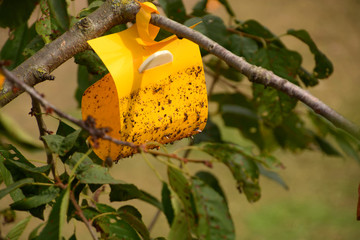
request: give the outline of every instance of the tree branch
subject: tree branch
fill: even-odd
[[[86,41],[100,36],[117,24],[125,23],[134,20],[139,8],[139,4],[133,1],[116,0],[107,0],[101,7],[88,16],[82,19],[73,26],[66,32],[52,42],[48,44],[13,70],[13,74],[28,85],[33,86],[45,80],[47,80],[40,76],[47,76],[58,67],[76,54],[90,48]],[[6,81],[0,93],[0,107],[4,106],[23,92],[23,90],[13,92],[11,83]]]
[[[116,0],[107,0],[99,9],[77,23],[68,31],[35,54],[19,66],[13,71],[14,75],[30,86],[32,86],[44,80],[38,77],[40,71],[48,74],[74,55],[88,48],[87,40],[100,36],[106,31],[117,24],[129,22],[134,20],[139,7],[138,3],[134,1]],[[183,25],[157,14],[152,14],[151,23],[177,35],[177,36],[186,38],[194,42],[212,54],[225,61],[228,65],[233,67],[246,76],[252,82],[272,87],[282,92],[303,102],[317,113],[331,122],[336,126],[346,131],[360,140],[360,128],[348,120],[305,90],[301,88],[265,69],[250,64],[241,57],[237,56],[202,34]],[[0,106],[4,106],[17,96],[23,92],[23,90],[13,92],[11,83],[6,81],[0,95]]]
[[[152,14],[151,23],[164,29],[180,37],[186,38],[192,41],[210,53],[225,61],[230,66],[236,69],[247,77],[252,82],[272,87],[286,94],[303,102],[315,112],[328,120],[337,127],[343,129],[360,140],[360,128],[356,125],[348,120],[331,108],[317,98],[313,96],[307,91],[288,81],[276,75],[272,72],[263,68],[251,64],[243,60],[245,59],[234,54],[209,38],[194,30],[165,17],[157,14]]]
[[[42,115],[40,104],[38,100],[31,96],[32,100],[32,108],[30,114],[35,117],[38,127],[40,136],[40,140],[43,142],[47,158],[47,164],[53,164],[53,156],[46,142],[42,137],[49,133],[47,129],[44,121]]]
[[[31,97],[34,102],[39,104],[43,106],[46,110],[46,112],[50,113],[55,112],[58,116],[68,120],[85,130],[92,136],[96,139],[99,138],[110,141],[118,145],[122,145],[137,149],[156,156],[162,156],[171,158],[176,159],[185,163],[190,162],[196,163],[200,163],[204,164],[209,167],[213,167],[212,166],[211,162],[206,160],[197,160],[184,158],[179,156],[175,154],[170,154],[149,150],[145,144],[141,145],[136,144],[131,142],[123,141],[114,138],[106,134],[106,129],[99,129],[95,127],[95,123],[91,122],[91,119],[86,121],[78,120],[67,114],[59,110],[45,99],[42,95],[37,92],[33,87],[29,86],[24,82],[16,78],[11,72],[0,65],[0,70],[3,72],[7,79],[15,85],[27,92]],[[44,124],[41,117],[39,127],[41,134],[45,134],[44,129]],[[53,171],[54,177],[59,184],[63,184],[59,180],[57,176],[55,171]],[[34,104],[36,108],[36,112],[39,112],[39,107]]]
[[[71,190],[70,193],[70,199],[74,206],[76,210],[76,214],[80,217],[88,229],[93,239],[93,240],[97,240],[98,238],[91,225],[91,224],[88,219],[87,220],[81,208],[77,202],[77,201],[73,192],[73,190]]]
[[[89,119],[87,121],[83,121],[75,118],[61,111],[54,106],[41,96],[35,89],[19,79],[11,72],[2,66],[0,68],[6,77],[9,82],[13,85],[17,86],[24,91],[26,91],[32,98],[40,103],[45,109],[48,114],[54,112],[60,117],[66,119],[82,128],[83,129],[89,132],[89,134],[95,138],[100,138],[111,141],[117,144],[121,145],[130,146],[128,147],[139,148],[136,144],[129,142],[119,140],[112,137],[106,134],[107,129],[102,128],[102,129],[95,128],[95,123]]]

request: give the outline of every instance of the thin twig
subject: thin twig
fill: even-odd
[[[217,83],[220,78],[220,75],[221,61],[219,58],[218,61],[216,63],[216,67],[213,77],[213,81],[208,91],[208,97],[210,98],[215,88],[216,83]]]
[[[164,29],[165,30],[175,34],[180,37],[189,39],[210,53],[225,61],[230,66],[236,69],[247,77],[251,82],[261,84],[265,86],[269,86],[283,92],[288,95],[301,101],[311,108],[313,111],[322,116],[331,122],[337,127],[342,129],[360,140],[360,128],[356,125],[341,115],[305,90],[268,70],[248,63],[245,59],[234,54],[209,38],[192,29],[163,16],[152,13],[151,23]]]
[[[31,96],[32,100],[32,108],[30,114],[34,116],[36,116],[35,117],[38,127],[40,135],[40,140],[43,142],[47,158],[47,164],[53,164],[53,156],[46,142],[42,137],[48,134],[48,131],[42,116],[41,108],[38,100]]]
[[[92,227],[90,223],[86,218],[83,213],[83,212],[81,208],[78,204],[77,202],[74,194],[73,191],[70,191],[70,199],[74,206],[76,210],[77,215],[80,217],[88,229],[91,235],[94,240],[98,240],[98,238]]]
[[[107,0],[102,6],[87,17],[83,19],[76,24],[68,31],[46,46],[24,62],[14,70],[15,75],[32,87],[43,80],[35,78],[39,69],[43,72],[49,74],[60,65],[77,53],[85,50],[89,47],[86,41],[100,35],[117,24],[124,23],[134,20],[135,16],[139,9],[139,4],[135,1],[117,1]],[[210,39],[200,33],[170,19],[156,14],[152,14],[151,23],[160,27],[181,37],[186,38],[194,42],[212,54],[225,61],[228,65],[233,67],[246,76],[252,82],[272,87],[282,92],[303,102],[317,113],[331,122],[336,126],[346,131],[360,140],[360,128],[309,93],[301,88],[265,69],[250,64],[240,57],[232,53]],[[0,92],[0,107],[5,105],[24,91],[12,91],[7,80]]]
[[[157,210],[155,214],[148,227],[148,231],[151,232],[151,231],[155,225],[155,224],[159,218],[160,216],[161,211],[158,209]]]
[[[155,151],[147,149],[142,150],[145,152],[153,155],[166,157],[178,160],[184,163],[192,162],[193,163],[200,163],[205,165],[211,168],[212,166],[212,165],[211,161],[206,160],[190,159],[178,156],[179,155],[173,154],[169,154]]]
[[[0,67],[3,71],[5,76],[14,84],[20,87],[26,91],[30,96],[41,104],[45,108],[47,112],[51,113],[52,112],[56,113],[58,116],[68,120],[72,122],[85,130],[89,132],[90,135],[95,137],[104,139],[112,142],[119,145],[123,145],[128,146],[140,150],[140,148],[145,152],[149,153],[153,155],[169,157],[175,159],[182,161],[185,163],[189,162],[198,163],[202,163],[207,166],[211,167],[211,162],[204,160],[195,160],[191,159],[183,158],[174,154],[169,154],[160,152],[152,151],[146,148],[146,145],[137,145],[131,142],[122,141],[114,138],[104,133],[103,129],[97,129],[93,124],[89,124],[83,121],[76,119],[69,115],[59,110],[53,105],[50,103],[40,94],[32,87],[23,82],[18,79],[9,71],[1,66]],[[54,177],[56,175],[54,171]],[[58,183],[61,184],[61,182]]]
[[[52,153],[48,146],[46,142],[42,137],[49,133],[47,129],[44,121],[42,115],[40,104],[39,102],[34,96],[30,95],[32,99],[32,108],[30,114],[34,116],[35,116],[37,123],[40,135],[40,140],[43,142],[47,158],[47,164],[51,164],[51,171],[55,180],[56,184],[62,188],[66,188],[66,185],[64,185],[58,175],[57,176],[56,168]]]
[[[45,109],[46,113],[50,113],[54,112],[60,117],[66,119],[82,128],[83,129],[89,132],[90,135],[96,138],[102,138],[113,142],[119,145],[123,145],[128,146],[134,148],[139,148],[136,144],[129,142],[119,140],[112,137],[106,134],[106,129],[98,129],[92,124],[88,122],[77,119],[61,111],[54,106],[50,103],[40,94],[32,87],[28,85],[24,82],[15,77],[14,74],[2,66],[0,66],[3,72],[7,79],[13,83],[14,85],[19,87],[24,90],[29,94],[30,94],[32,98],[39,102]]]

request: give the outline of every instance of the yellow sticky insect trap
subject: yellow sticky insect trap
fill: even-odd
[[[149,23],[152,12],[157,12],[156,7],[150,3],[143,3],[139,12],[136,16],[136,24],[124,31],[88,41],[90,45],[104,62],[110,73],[88,88],[85,92],[82,99],[82,116],[84,120],[89,116],[93,117],[98,128],[110,127],[109,135],[120,140],[141,144],[149,142],[169,143],[201,132],[206,125],[208,110],[207,95],[202,61],[198,45],[186,39],[178,39],[175,35],[158,42],[154,40],[160,29]],[[136,151],[129,147],[115,144],[106,140],[99,139],[96,144],[92,143],[94,151],[103,161],[108,157],[114,160],[132,155]]]

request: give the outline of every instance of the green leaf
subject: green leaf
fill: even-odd
[[[71,188],[75,199],[79,203],[80,195],[83,191],[86,186],[85,184],[79,184],[79,182],[77,179],[73,179],[70,184],[71,184]],[[67,221],[70,221],[71,217],[72,219],[76,213],[76,209],[74,205],[72,204],[70,204],[68,208],[67,217],[68,215]],[[64,179],[63,181],[65,182]]]
[[[35,195],[31,197],[28,197],[10,204],[11,208],[15,210],[23,210],[21,211],[27,210],[38,207],[42,205],[50,202],[57,197],[60,191],[58,188],[52,187],[50,187],[46,190],[42,191],[39,195]]]
[[[60,120],[59,119],[59,123],[56,133],[56,135],[59,135],[65,137],[70,134],[74,132],[75,130],[74,128],[64,122]]]
[[[96,203],[96,207],[100,213],[113,212],[117,211],[112,207],[108,205],[100,203]]]
[[[197,236],[201,239],[211,239],[215,240],[220,239],[235,239],[235,232],[234,225],[231,219],[229,212],[228,207],[224,198],[216,191],[212,188],[199,179],[192,179],[192,189],[194,194],[194,198],[198,215]]]
[[[70,187],[66,187],[68,188],[64,191],[64,195],[61,201],[60,205],[59,222],[59,233],[60,237],[63,229],[64,224],[66,220],[69,205],[70,191]]]
[[[5,114],[4,113],[0,113],[0,136],[4,136],[5,137],[11,141],[16,144],[21,145],[21,147],[25,148],[29,150],[37,150],[43,147],[42,146],[42,145],[29,135],[16,123],[16,121]]]
[[[60,28],[62,32],[64,32],[69,28],[70,20],[69,22],[69,17],[67,11],[67,4],[66,0],[47,0],[50,12],[50,13],[52,17],[56,23]]]
[[[232,81],[239,82],[242,80],[243,76],[239,71],[227,65],[227,64],[220,60],[215,58],[211,58],[210,60],[206,62],[206,66],[207,66],[213,71],[214,77],[214,79],[216,75],[221,73],[221,76],[226,78],[227,79]]]
[[[193,8],[193,13],[190,15],[197,16],[202,16],[206,14],[206,8],[208,1],[209,0],[201,0],[200,2],[199,0]],[[219,1],[225,8],[227,12],[230,16],[234,17],[235,15],[230,5],[227,0],[219,0]]]
[[[97,0],[93,1],[89,4],[87,8],[82,9],[79,14],[79,18],[83,18],[87,16],[94,11],[100,7],[104,2],[105,1],[100,0]]]
[[[28,237],[28,240],[35,240],[37,237],[37,233],[40,227],[42,227],[44,223],[42,223],[40,224],[32,230]]]
[[[81,107],[82,96],[86,89],[97,81],[101,79],[102,75],[94,75],[89,73],[87,69],[89,67],[82,65],[78,65],[77,82],[78,83],[77,88],[75,93],[75,97],[78,103],[78,106]]]
[[[296,107],[297,100],[279,91],[272,88],[268,88],[264,89],[264,86],[260,84],[253,84],[253,94],[255,102],[258,108],[258,112],[262,118],[266,121],[266,123],[272,126],[276,126],[281,124],[286,116]],[[268,47],[268,48],[259,50],[254,56],[252,63],[270,70],[279,76],[286,79],[295,84],[298,84],[296,77],[297,72],[301,65],[301,56],[296,52],[281,48],[283,49],[272,48]]]
[[[186,11],[182,0],[159,0],[160,5],[164,11],[167,17],[177,22],[182,23],[186,20]]]
[[[109,233],[109,226],[115,222],[117,218],[117,215],[116,210],[111,207],[104,204],[101,204],[97,203],[96,205],[97,209],[94,208],[89,206],[81,208],[83,209],[83,212],[86,219],[92,219],[92,225],[96,227],[96,229],[106,235],[110,234]],[[112,214],[100,215],[104,213],[110,213]],[[79,220],[82,220],[76,215],[75,217]]]
[[[209,172],[204,171],[200,171],[195,174],[195,176],[200,179],[201,179],[201,181],[205,183],[215,191],[223,198],[226,203],[227,201],[226,196],[219,183],[217,178]]]
[[[306,30],[295,30],[291,29],[287,31],[287,34],[291,35],[297,38],[306,44],[307,44],[310,50],[313,54],[315,58],[315,67],[313,71],[313,76],[319,79],[322,79],[327,78],[332,74],[333,70],[333,66],[331,62],[318,48],[315,43],[312,39],[309,34]]]
[[[1,50],[0,57],[3,60],[7,60],[11,62],[10,66],[8,66],[8,69],[11,70],[22,63],[25,59],[23,52],[25,48],[30,41],[32,39],[36,36],[35,27],[28,28],[26,23],[25,25],[25,23],[18,27],[13,31]]]
[[[180,213],[176,214],[172,225],[171,226],[170,231],[168,236],[168,240],[180,240],[184,239],[185,240],[192,239],[191,234],[191,233],[189,230],[189,223],[188,223],[186,214],[183,212],[178,212]]]
[[[51,21],[50,12],[48,5],[47,0],[41,0],[40,3],[40,7],[42,14],[43,14],[41,18],[40,18],[36,21],[35,26],[36,31],[42,38],[45,43],[46,44],[50,43],[52,39],[52,25]]]
[[[266,43],[270,43],[280,48],[285,48],[284,44],[268,29],[264,26],[262,25],[258,22],[254,20],[248,20],[238,25],[237,30],[244,32],[248,34],[262,38]]]
[[[69,239],[70,240],[77,240],[75,232]]]
[[[193,29],[197,31],[198,31],[213,40],[219,44],[225,47],[228,43],[226,36],[227,36],[227,30],[225,25],[223,21],[220,17],[209,14],[201,18],[197,17],[189,19],[190,20],[185,21],[184,25],[189,26],[191,26],[201,21],[203,22],[199,24]]]
[[[188,226],[187,225],[188,232],[191,232],[191,230],[195,225],[195,214],[196,216],[195,210],[190,182],[183,176],[182,172],[176,169],[169,166],[168,169],[168,177],[171,188],[176,194],[178,197],[182,205],[182,207],[184,211],[185,217],[185,221],[187,222]]]
[[[47,221],[47,222],[44,228],[37,239],[41,240],[44,239],[54,239],[61,240],[62,227],[66,218],[66,214],[68,205],[70,190],[69,186],[66,190],[62,191],[61,195],[57,198],[55,203],[52,209],[49,217],[50,221]]]
[[[40,49],[44,47],[45,43],[41,37],[42,36],[37,35],[26,45],[22,53],[25,58],[29,58],[30,57],[40,50]]]
[[[279,145],[283,148],[293,150],[291,151],[296,151],[300,149],[306,149],[309,145],[312,140],[310,133],[305,127],[304,123],[297,115],[293,114],[285,118],[282,124],[277,127],[273,129],[274,136]]]
[[[72,169],[77,165],[76,171],[75,174],[80,173],[89,169],[95,166],[96,166],[86,154],[76,152],[73,155],[67,162],[67,163],[70,167]]]
[[[65,137],[58,135],[45,135],[47,136],[42,136],[42,137],[45,141],[51,152],[59,154],[60,152],[60,147]]]
[[[50,183],[51,181],[42,173],[48,173],[51,167],[51,166],[47,165],[40,167],[38,167],[30,166],[17,160],[7,159],[4,163],[7,168],[11,171],[14,177],[14,180],[18,180],[23,178],[25,177],[32,178],[37,182]]]
[[[14,183],[11,173],[5,166],[4,164],[5,158],[4,160],[3,154],[7,150],[1,150],[0,153],[0,172],[4,182],[7,185],[5,186],[9,186]],[[22,191],[18,188],[16,189],[10,193],[10,195],[14,201],[18,201],[24,198],[26,198],[25,197]]]
[[[308,115],[313,124],[317,129],[317,131],[324,140],[325,135],[326,136],[330,136],[334,138],[338,145],[346,155],[354,159],[359,162],[360,162],[359,150],[360,150],[360,141],[356,139],[355,139],[346,133],[341,130],[337,129],[334,125],[322,117],[316,114],[312,111],[308,111]],[[337,151],[336,148],[335,151]]]
[[[0,3],[0,27],[5,28],[10,27],[8,28],[12,29],[16,28],[25,23],[26,23],[37,4],[39,0],[22,0],[21,2],[21,6],[20,6],[18,1],[10,0],[2,0]]]
[[[121,214],[125,214],[128,213],[132,215],[137,218],[137,219],[142,220],[142,215],[139,211],[139,210],[134,207],[130,205],[126,205],[121,207],[117,210],[117,213],[121,215]]]
[[[260,126],[260,119],[257,114],[253,103],[248,100],[245,96],[239,93],[229,94],[220,94],[215,94],[211,96],[210,100],[219,103],[219,110],[226,126],[238,128],[237,129],[241,132],[243,136],[252,141],[261,149],[265,148],[264,147],[264,142]]]
[[[194,144],[198,144],[201,142],[222,142],[221,133],[219,127],[212,121],[210,116],[209,116],[205,127],[203,131],[200,133],[195,135],[194,138]]]
[[[259,177],[259,170],[253,158],[244,153],[244,149],[237,145],[230,144],[226,144],[208,143],[203,146],[202,150],[215,158],[219,161],[225,164],[230,170],[234,178],[237,182],[237,187],[240,192],[244,192],[249,202],[254,202],[260,199],[261,193],[260,194]]]
[[[254,55],[258,50],[258,45],[255,40],[254,40],[250,38],[241,36],[236,34],[232,34],[229,38],[230,42],[230,45],[229,50],[235,54],[243,57],[247,60],[249,61]]]
[[[132,184],[112,184],[110,185],[111,189],[110,196],[110,201],[126,201],[128,200],[140,198],[142,195],[141,191],[134,185]]]
[[[28,210],[31,215],[40,219],[43,221],[44,221],[44,213],[46,206],[46,204],[44,204],[38,207],[34,208]]]
[[[342,154],[326,140],[323,138],[319,136],[314,134],[314,139],[318,146],[320,147],[321,151],[327,155],[332,156],[342,156]]]
[[[60,120],[56,134],[65,137],[62,141],[59,148],[57,149],[58,153],[60,156],[61,160],[65,162],[74,152],[79,152],[86,153],[89,149],[87,142],[86,142],[89,135],[85,130],[80,130],[82,129],[75,130],[75,129],[64,122]],[[93,155],[89,154],[93,160]],[[99,163],[103,163],[102,159],[101,161],[100,159]]]
[[[258,164],[259,169],[260,173],[260,174],[277,183],[282,186],[285,190],[289,190],[289,188],[287,184],[285,182],[279,175],[279,174],[273,171],[270,171],[266,169],[260,164]]]
[[[143,223],[141,214],[140,213],[135,207],[128,205],[127,205],[118,209],[117,211],[122,220],[126,221],[126,222],[138,232],[144,240],[150,240],[150,235],[148,230],[144,223]]]
[[[107,239],[114,239],[133,240],[140,240],[140,238],[136,232],[126,221],[122,220],[116,220],[116,222],[109,225],[109,238]]]
[[[306,86],[314,86],[318,84],[319,82],[320,81],[311,74],[303,68],[302,67],[298,69],[297,73],[300,79],[305,85]]]
[[[191,15],[199,17],[201,17],[207,14],[206,8],[207,2],[207,0],[201,0],[197,2],[193,8],[193,11]]]
[[[104,76],[104,75],[108,73],[108,71],[106,67],[96,53],[90,50],[87,50],[80,53],[79,53],[74,56],[75,60],[75,63],[81,65],[86,66],[89,73],[95,75],[99,75],[100,78]]]
[[[13,191],[27,184],[34,182],[35,181],[31,178],[25,178],[9,185],[7,188],[0,190],[0,199],[2,198]]]
[[[70,19],[67,12],[67,7],[66,0],[40,0],[40,8],[42,12],[42,17],[37,20],[36,24],[36,30],[38,34],[42,37],[43,41],[47,44],[49,43],[63,33],[69,28],[70,23]]]
[[[59,149],[59,155],[62,156],[66,155],[75,145],[80,135],[81,131],[81,129],[78,129],[65,137],[61,143]]]
[[[225,8],[228,14],[233,17],[235,16],[235,14],[232,9],[230,5],[227,0],[219,0],[219,1]]]
[[[173,222],[174,218],[174,210],[171,201],[171,193],[167,183],[163,182],[162,190],[161,194],[162,198],[162,203],[164,211],[164,213],[169,224],[169,226],[171,226]]]
[[[101,213],[98,209],[97,209],[93,207],[87,206],[82,208],[83,212],[84,215],[86,219],[91,219],[95,217]],[[105,215],[104,218],[106,218],[106,216],[111,216],[109,215]],[[103,217],[98,217],[97,220],[101,218]],[[78,217],[77,215],[78,219],[81,219]]]
[[[163,210],[162,205],[155,197],[148,193],[142,190],[139,190],[135,185],[131,184],[127,184],[124,182],[120,183],[122,184],[110,184],[111,190],[109,197],[110,195],[110,201],[125,201],[133,199],[138,199],[148,203],[156,207],[160,210],[162,211]]]
[[[12,228],[5,237],[5,239],[10,240],[15,240],[19,239],[21,235],[25,229],[31,218],[31,216],[29,216],[27,217],[19,222],[19,223]]]
[[[124,182],[119,180],[115,180],[109,173],[108,169],[104,167],[94,164],[91,160],[87,155],[82,153],[76,152],[67,162],[70,166],[71,170],[72,169],[74,168],[76,164],[79,164],[75,172],[76,178],[80,180],[81,183],[88,184],[111,184],[124,183]]]
[[[348,138],[348,137],[347,133],[343,132],[341,131],[343,130],[334,130],[332,133],[332,134],[339,146],[346,155],[352,158],[358,162],[359,164],[360,162],[360,158],[358,150],[355,149]]]

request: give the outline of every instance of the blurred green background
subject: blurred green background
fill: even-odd
[[[357,191],[360,180],[360,165],[352,159],[333,158],[309,151],[295,154],[279,151],[274,154],[283,162],[286,168],[279,173],[289,186],[289,191],[263,177],[261,178],[262,196],[259,202],[252,204],[248,203],[243,195],[238,193],[227,169],[216,166],[214,169],[227,195],[238,239],[350,239],[360,239],[360,222],[356,222]],[[308,30],[320,49],[333,61],[335,72],[329,79],[321,81],[320,85],[309,91],[349,119],[360,125],[360,113],[358,112],[360,100],[359,88],[360,78],[360,0],[322,0],[318,1],[308,0],[274,0],[270,1],[256,0],[229,0],[239,20],[255,19],[265,25],[274,33],[279,35],[291,28]],[[35,87],[51,102],[62,110],[80,117],[74,97],[77,70],[72,58],[55,71],[56,80],[43,83]],[[135,156],[121,161],[110,170],[116,178],[136,184],[141,188],[159,197],[162,185],[140,156]],[[35,139],[38,135],[36,121],[28,115],[31,107],[30,98],[24,94],[0,110],[13,118],[28,133]],[[302,53],[305,68],[312,69],[314,62],[308,48],[300,42],[290,37],[281,38],[289,47]],[[156,211],[152,206],[135,201],[130,201],[142,211],[145,224],[150,223]],[[166,236],[168,229],[165,217],[161,215],[152,232],[152,236]],[[76,224],[78,239],[89,239],[90,235],[82,224]],[[71,12],[76,13],[85,5],[83,0],[71,1]],[[225,138],[241,140],[239,135],[231,129],[225,129]],[[44,153],[24,153],[29,159],[44,160]],[[0,28],[0,47],[5,43],[8,31]],[[23,239],[40,221],[34,218],[22,238]],[[225,10],[221,8],[213,9],[213,13],[223,17],[227,23]],[[6,207],[11,201],[10,197],[0,200],[0,210]],[[57,123],[52,118],[46,117],[49,128],[56,129]],[[152,161],[159,170],[165,177],[165,168],[156,161]],[[188,12],[196,1],[185,0]],[[194,172],[204,168],[188,164],[189,169]],[[0,226],[4,233],[8,232],[12,225]],[[36,19],[40,14],[37,8],[32,17]],[[105,193],[100,200],[108,201]],[[242,84],[245,88],[250,85],[244,81]],[[73,226],[70,222],[69,232],[73,231]],[[176,148],[183,141],[171,147]],[[114,206],[121,206],[120,202]],[[20,214],[18,220],[24,215]]]

